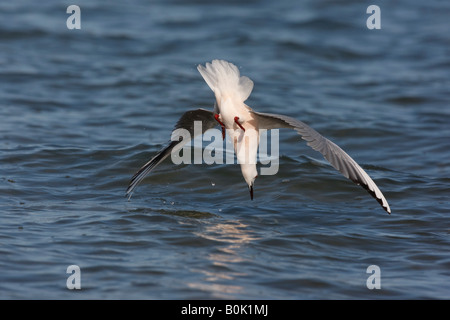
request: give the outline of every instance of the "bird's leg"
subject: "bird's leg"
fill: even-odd
[[[221,120],[220,119],[219,120],[220,116],[219,114],[215,114],[214,117],[217,122],[221,125],[222,131],[222,135],[224,141],[225,138],[225,126]]]
[[[235,116],[237,117],[234,117],[234,121],[245,133],[245,130],[241,124],[240,124],[238,120],[239,120],[239,117]]]

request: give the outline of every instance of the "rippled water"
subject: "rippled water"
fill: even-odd
[[[28,1],[0,3],[0,298],[7,299],[307,299],[450,298],[450,226],[448,222],[450,185],[450,70],[449,3],[444,1],[398,1],[381,3],[381,30],[368,30],[366,25],[368,1],[258,1],[215,3],[207,1],[132,1],[122,4],[78,0],[81,11],[81,30],[67,30],[67,4],[57,0],[38,4]],[[255,200],[250,202],[247,188],[237,165],[174,165],[168,160],[160,166],[140,185],[129,202],[125,196],[126,185],[136,170],[165,145],[175,122],[184,111],[196,107],[212,108],[213,95],[195,67],[218,57],[231,61],[256,83],[248,104],[257,111],[287,114],[306,122],[347,151],[373,177],[391,205],[392,215],[387,215],[372,197],[337,173],[294,132],[280,130],[280,169],[276,176],[259,176],[255,186]],[[66,289],[67,267],[74,264],[81,268],[81,291]],[[381,289],[368,290],[366,268],[376,264],[381,270]]]

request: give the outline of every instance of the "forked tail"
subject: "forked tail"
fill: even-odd
[[[219,102],[227,96],[232,97],[237,95],[237,98],[243,102],[248,98],[253,88],[253,81],[245,76],[241,76],[238,68],[232,63],[222,60],[214,60],[210,63],[206,63],[205,67],[200,64],[197,68],[200,73],[208,85],[215,94],[217,101]]]

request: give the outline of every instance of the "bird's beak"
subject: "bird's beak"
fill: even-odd
[[[249,185],[250,197],[252,201],[253,199],[253,185],[251,185],[250,187]]]

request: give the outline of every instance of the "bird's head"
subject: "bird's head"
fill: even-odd
[[[250,194],[251,201],[252,199],[253,201],[253,197],[254,195],[253,190],[254,182],[257,177],[257,175],[255,176],[249,181],[247,181]]]

